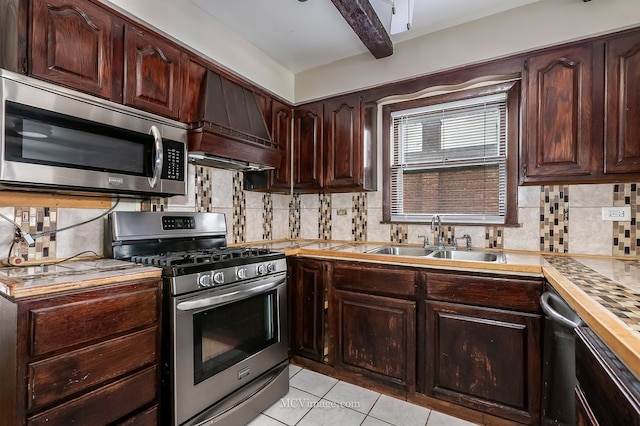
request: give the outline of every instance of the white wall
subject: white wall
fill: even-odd
[[[284,67],[243,39],[222,24],[216,25],[209,15],[189,0],[180,0],[164,1],[160,7],[155,0],[99,0],[103,3],[154,28],[222,67],[230,70],[259,86],[293,103],[294,97],[294,75]]]
[[[332,95],[369,87],[497,58],[504,57],[516,53],[640,25],[640,0],[594,0],[585,3],[581,0],[540,0],[533,3],[492,16],[430,34],[395,45],[393,56],[377,60],[367,53],[296,74],[295,79],[295,102],[299,103]]]

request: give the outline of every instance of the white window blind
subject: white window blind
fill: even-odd
[[[506,211],[506,149],[507,121],[506,109],[507,93],[500,93],[487,96],[399,111],[392,112],[391,159],[391,221],[429,221],[433,215],[440,215],[444,221],[456,223],[504,223]]]

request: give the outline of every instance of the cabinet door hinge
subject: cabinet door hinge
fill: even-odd
[[[19,68],[20,68],[20,73],[26,75],[28,72],[28,65],[27,58],[22,58],[21,61]]]

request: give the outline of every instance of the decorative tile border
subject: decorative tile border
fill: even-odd
[[[613,221],[613,256],[640,256],[640,232],[638,232],[637,214],[640,206],[640,185],[635,183],[628,183],[626,184],[618,184],[614,185],[613,200],[613,206],[618,207],[630,206],[631,210],[631,222],[623,222]]]
[[[150,199],[142,200],[140,206],[141,211],[147,212],[166,211],[168,206],[168,198],[151,198]]]
[[[391,224],[390,229],[390,241],[396,243],[402,244],[408,242],[408,225],[404,224]]]
[[[446,246],[451,246],[454,242],[454,238],[456,238],[455,231],[455,226],[451,225],[443,225],[443,244]],[[426,235],[430,245],[437,245],[440,230],[436,226],[433,230],[429,227]]]
[[[443,236],[444,241],[443,242],[445,246],[449,246],[453,245],[454,241],[455,236],[456,238],[455,231],[455,226],[447,225],[443,225],[444,229],[444,233]],[[437,234],[436,232],[436,237],[437,239]]]
[[[271,240],[273,232],[273,201],[271,193],[267,193],[262,196],[263,206],[262,218],[263,230],[263,240]]]
[[[43,236],[36,238],[34,243],[30,245],[23,241],[15,245],[11,254],[13,256],[19,256],[26,260],[37,260],[56,257],[57,234],[54,232],[57,228],[58,212],[57,208],[43,207],[32,207],[19,206],[14,207],[15,217],[14,221],[21,229],[33,236],[42,233],[46,233]]]
[[[319,193],[319,220],[318,239],[331,240],[332,236],[331,227],[332,216],[331,209],[331,193]]]
[[[540,227],[540,252],[546,252],[567,253],[569,248],[569,186],[541,186]]]
[[[357,193],[353,195],[352,204],[352,241],[367,241],[367,193]]]
[[[213,211],[212,190],[212,170],[210,167],[200,166],[196,166],[195,173],[195,208],[197,212],[208,212]]]
[[[293,194],[290,201],[289,206],[289,237],[293,239],[300,238],[301,230],[301,199],[300,194]]]
[[[504,226],[489,226],[485,228],[485,247],[487,248],[504,249]]]
[[[610,311],[632,329],[636,331],[640,332],[640,294],[629,289],[602,275],[583,264],[569,257],[556,257],[547,255],[543,257],[555,268],[601,305]],[[632,262],[640,263],[638,260],[629,260]]]
[[[246,236],[246,204],[245,195],[243,189],[243,179],[242,172],[235,172],[233,175],[233,242],[238,243],[245,242]]]

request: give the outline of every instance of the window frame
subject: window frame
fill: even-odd
[[[382,137],[383,223],[417,223],[422,224],[431,222],[431,216],[425,215],[425,220],[405,221],[391,221],[391,185],[392,181],[391,176],[392,134],[393,120],[391,116],[394,112],[458,101],[501,93],[507,93],[506,106],[507,120],[506,137],[506,206],[503,224],[475,222],[469,223],[456,222],[456,225],[497,226],[517,226],[518,157],[520,116],[520,81],[510,81],[501,83],[414,99],[393,103],[389,103],[382,106]]]

